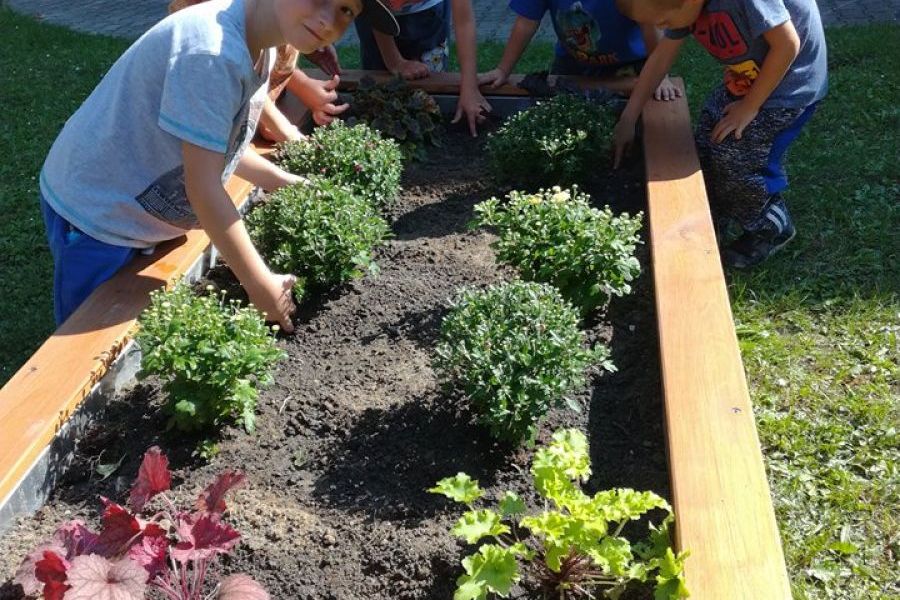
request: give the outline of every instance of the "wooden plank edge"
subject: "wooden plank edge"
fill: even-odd
[[[159,287],[173,285],[201,258],[210,246],[208,237],[200,230],[192,230],[181,238],[161,244],[151,256],[140,256],[95,291],[43,344],[0,390],[0,437],[3,441],[2,456],[6,457],[0,465],[0,499],[5,503],[66,422],[99,383],[132,336],[139,315],[149,302],[149,292]],[[74,374],[68,388],[47,387],[45,374],[61,367],[57,359],[67,352],[82,356],[85,351],[92,353],[83,372]],[[250,183],[233,176],[226,184],[226,190],[237,206],[243,204],[252,188]],[[48,404],[54,407],[36,420],[29,419],[27,413],[35,407]],[[92,349],[84,344],[86,337],[99,332],[103,349]],[[140,292],[138,301],[118,291],[136,285]]]
[[[676,546],[692,552],[685,565],[686,577],[694,599],[705,600],[765,598],[771,600],[791,598],[790,585],[733,322],[733,318],[691,130],[689,111],[684,97],[673,103],[649,102],[643,113],[649,215],[669,456],[676,524]],[[721,437],[740,444],[744,455],[732,464],[722,464],[723,448],[709,445],[712,434],[705,439],[685,434],[685,420],[729,423],[723,415],[730,413],[735,417]],[[691,314],[707,314],[711,311],[728,324],[725,345],[707,346],[702,326],[690,332],[674,330],[691,322]],[[683,398],[675,384],[688,368],[688,378],[718,386],[708,397]],[[734,483],[740,478],[741,488],[721,489],[723,469],[737,468],[743,472],[731,475]],[[714,293],[701,296],[689,293],[668,301],[669,287],[695,291],[713,289]],[[720,363],[723,354],[730,363],[730,373],[703,373],[707,365]],[[686,262],[688,276],[669,281],[671,266],[678,261]],[[690,301],[676,308],[677,316],[670,320],[667,313],[675,301]],[[723,518],[744,526],[734,529],[721,527]],[[692,489],[702,487],[703,501],[696,503]],[[689,198],[687,206],[675,205]],[[683,414],[684,407],[696,412]],[[696,306],[698,300],[708,306]],[[722,534],[729,539],[715,539]]]

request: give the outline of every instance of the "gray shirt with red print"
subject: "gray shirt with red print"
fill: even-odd
[[[721,63],[725,65],[725,86],[732,95],[740,97],[746,95],[758,75],[769,49],[763,33],[791,20],[801,41],[799,52],[780,83],[764,103],[763,108],[803,108],[823,98],[827,91],[827,62],[825,37],[818,8],[814,0],[708,0],[696,22],[689,28],[666,30],[666,37],[673,39],[681,39],[691,34]]]

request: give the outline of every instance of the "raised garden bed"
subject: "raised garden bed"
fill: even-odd
[[[447,299],[461,284],[482,285],[507,277],[488,246],[494,236],[465,230],[475,203],[496,193],[485,173],[480,141],[451,131],[442,150],[430,151],[429,162],[410,166],[404,176],[405,191],[391,213],[394,239],[378,253],[381,275],[346,285],[303,306],[296,335],[279,343],[289,356],[278,368],[275,386],[262,393],[257,432],[253,437],[230,429],[210,465],[191,459],[188,448],[164,433],[164,418],[157,412],[158,388],[151,380],[116,398],[78,444],[75,461],[49,505],[8,532],[0,542],[0,573],[10,574],[23,551],[48,535],[64,518],[93,515],[96,494],[121,498],[145,448],[156,443],[167,449],[185,494],[200,488],[223,466],[238,466],[250,474],[251,484],[232,505],[233,518],[245,538],[229,568],[249,571],[277,598],[450,598],[462,550],[448,533],[459,512],[425,490],[443,477],[465,470],[491,492],[512,489],[533,501],[527,486],[528,449],[512,453],[498,446],[440,389],[429,364]],[[579,399],[584,411],[554,410],[542,428],[541,442],[557,427],[577,427],[589,434],[594,472],[587,491],[623,486],[654,490],[675,502],[679,546],[693,551],[686,570],[694,598],[788,597],[787,585],[725,291],[695,155],[686,148],[691,136],[683,101],[673,105],[652,105],[644,115],[649,207],[639,162],[617,175],[597,177],[591,188],[596,202],[632,212],[649,209],[650,234],[641,253],[643,273],[630,297],[614,300],[606,317],[587,326],[590,340],[610,340],[618,372],[597,378]],[[125,457],[117,471],[102,482],[95,469]],[[222,284],[215,270],[208,278]]]

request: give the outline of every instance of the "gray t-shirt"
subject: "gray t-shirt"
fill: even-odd
[[[666,36],[672,39],[681,39],[691,33],[717,60],[725,65],[725,85],[734,96],[746,95],[758,75],[769,48],[762,34],[790,20],[797,31],[800,41],[799,53],[780,83],[765,102],[763,107],[803,108],[823,98],[827,91],[827,63],[825,38],[820,16],[815,0],[708,0],[696,22],[689,28],[666,30]]]
[[[55,211],[85,233],[106,243],[143,249],[176,237],[199,225],[187,199],[184,184],[182,140],[226,156],[222,182],[229,178],[253,135],[266,97],[268,76],[274,61],[274,49],[265,52],[256,68],[245,42],[244,0],[215,0],[184,9],[162,20],[135,42],[117,61],[81,107],[69,119],[50,150],[40,176],[41,193]]]

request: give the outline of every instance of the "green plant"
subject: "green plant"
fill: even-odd
[[[281,271],[295,274],[298,278],[295,290],[300,297],[310,288],[323,288],[363,276],[367,273],[378,273],[378,268],[373,259],[373,249],[388,236],[389,226],[367,199],[356,195],[348,188],[323,178],[312,176],[309,181],[284,188],[272,194],[267,202],[254,209],[248,216],[247,220],[253,242],[272,266]]]
[[[552,443],[536,452],[531,470],[536,491],[545,501],[545,510],[526,517],[526,504],[517,494],[507,491],[501,498],[496,509],[473,509],[473,503],[484,494],[477,482],[463,473],[441,480],[430,492],[444,495],[469,507],[450,531],[470,545],[491,539],[462,561],[465,573],[458,578],[454,600],[480,600],[491,594],[507,597],[511,586],[522,579],[521,562],[531,568],[525,572],[536,578],[546,598],[595,598],[595,591],[617,599],[631,582],[654,582],[656,600],[674,600],[688,596],[682,568],[688,552],[673,553],[667,530],[673,518],[668,502],[651,492],[639,492],[627,488],[602,491],[588,497],[580,488],[579,482],[586,481],[591,473],[587,439],[581,431],[570,429],[555,432]],[[625,525],[656,509],[666,511],[667,517],[659,528],[651,524],[648,538],[634,545],[622,534]]]
[[[142,351],[141,371],[143,376],[154,374],[161,377],[168,397],[167,407],[173,426],[183,430],[196,430],[220,424],[224,420],[238,417],[247,431],[253,431],[258,388],[270,384],[273,364],[284,355],[275,345],[273,330],[267,327],[261,314],[253,306],[241,307],[236,300],[225,301],[224,296],[197,296],[185,283],[179,283],[170,291],[158,290],[150,294],[150,305],[142,314],[136,338]]]
[[[406,156],[419,160],[424,159],[424,147],[428,145],[439,146],[443,129],[440,109],[434,99],[421,89],[411,87],[402,78],[398,77],[385,83],[377,84],[372,78],[364,77],[355,91],[351,105],[352,114],[347,122],[363,121],[383,134],[397,140]]]
[[[493,226],[498,230],[499,239],[492,244],[500,261],[516,267],[524,279],[549,283],[558,289],[564,297],[585,313],[607,303],[612,296],[623,296],[631,291],[630,282],[640,273],[640,265],[634,254],[636,246],[640,241],[641,214],[631,217],[626,213],[615,217],[609,209],[599,210],[591,207],[587,196],[574,187],[570,190],[555,187],[532,195],[512,190],[504,202],[494,197],[477,205],[471,227]]]
[[[488,427],[495,437],[514,443],[533,436],[539,421],[549,409],[566,401],[577,411],[578,407],[566,394],[585,386],[585,369],[598,363],[611,370],[607,348],[600,344],[591,349],[584,348],[585,336],[578,328],[578,314],[552,286],[532,282],[514,281],[479,290],[465,289],[453,300],[450,312],[442,323],[440,338],[436,351],[435,367],[445,384],[460,387],[475,409],[478,420]]]
[[[394,140],[383,138],[379,133],[363,123],[348,127],[343,121],[335,120],[329,126],[316,128],[310,137],[300,140],[279,144],[276,157],[280,165],[290,172],[303,175],[310,174],[320,175],[340,184],[348,186],[354,193],[368,199],[377,207],[384,207],[395,199],[400,189],[400,179],[402,171],[402,154],[398,145]]]
[[[532,107],[510,116],[496,132],[489,134],[486,146],[492,169],[497,179],[503,183],[510,183],[521,189],[534,189],[559,185],[586,184],[591,173],[608,154],[612,129],[617,118],[609,109],[579,97],[563,94],[538,103]]]

